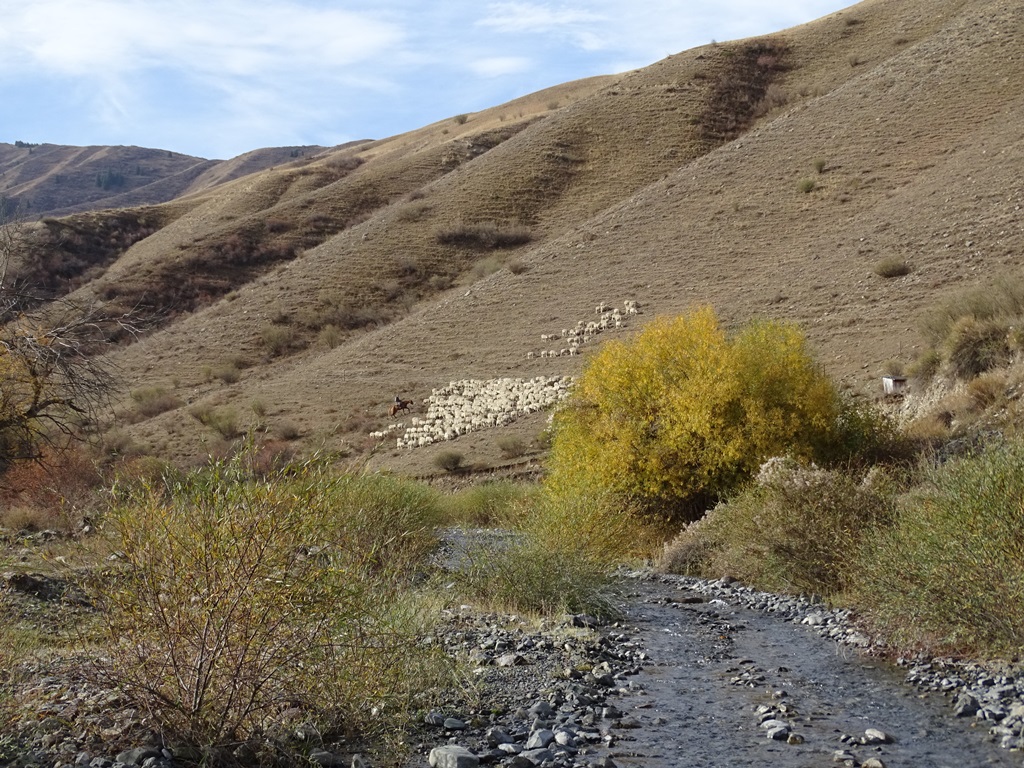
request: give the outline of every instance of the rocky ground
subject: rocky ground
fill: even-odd
[[[462,607],[449,611],[436,640],[471,669],[469,694],[452,692],[408,736],[411,752],[402,765],[462,768],[485,764],[522,768],[557,766],[563,768],[768,765],[797,768],[833,764],[871,768],[903,766],[1021,765],[1024,723],[1024,673],[1013,667],[921,658],[883,662],[878,645],[859,631],[847,613],[802,599],[769,595],[735,584],[631,572],[619,580],[624,619],[602,627],[585,615],[538,623]],[[35,669],[21,699],[34,703],[0,740],[0,766],[119,768],[173,768],[187,763],[182,755],[155,745],[114,693],[100,691],[77,675],[73,659],[51,669]],[[391,763],[395,758],[355,756],[349,746],[315,745],[306,752],[311,763],[329,768]],[[52,600],[51,586],[21,580],[6,589],[36,589],[18,599]]]

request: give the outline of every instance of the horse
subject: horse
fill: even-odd
[[[413,403],[413,400],[399,400],[391,406],[389,410],[389,415],[392,419],[401,411],[409,410]]]

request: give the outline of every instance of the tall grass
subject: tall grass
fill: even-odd
[[[524,513],[539,492],[539,486],[532,483],[522,483],[505,480],[500,480],[471,486],[444,497],[440,501],[446,520],[453,524],[476,526],[492,526],[515,527]]]
[[[248,473],[242,456],[193,473],[119,487],[105,524],[120,555],[116,570],[91,584],[104,619],[112,660],[108,672],[126,696],[167,734],[204,747],[254,739],[272,730],[281,711],[297,708],[324,733],[371,728],[371,711],[386,712],[395,726],[413,699],[436,682],[436,663],[416,642],[425,621],[404,587],[432,549],[437,510],[430,490],[385,476],[337,475],[317,460],[259,478]]]
[[[895,526],[868,547],[858,578],[856,598],[877,626],[908,645],[927,644],[938,648],[964,651],[1017,652],[1024,641],[1024,473],[1024,441],[995,443],[977,455],[929,470],[924,486],[902,503]]]
[[[618,615],[610,572],[618,564],[653,548],[651,524],[620,503],[617,497],[606,492],[562,498],[546,489],[534,497],[528,511],[520,518],[517,539],[494,546],[476,546],[465,554],[469,565],[455,576],[467,598],[495,609],[544,615],[583,612],[603,616]]]

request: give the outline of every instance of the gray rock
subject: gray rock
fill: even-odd
[[[439,727],[443,726],[446,718],[443,714],[435,711],[430,711],[424,718],[425,724],[432,726]]]
[[[861,763],[861,768],[885,768],[883,761],[877,758],[870,758]]]
[[[514,743],[515,740],[505,731],[500,728],[492,727],[485,732],[485,740],[490,747],[497,747],[504,744]]]
[[[445,718],[442,725],[445,730],[451,730],[460,731],[466,729],[466,723],[459,719],[451,717]]]
[[[768,729],[767,734],[767,738],[774,741],[786,741],[790,735],[790,729],[786,724]]]
[[[528,761],[523,765],[538,766],[547,761],[554,759],[554,753],[549,749],[545,748],[543,749],[535,749],[525,750],[513,759],[516,761]]]
[[[479,758],[463,746],[455,745],[444,745],[432,749],[428,758],[429,765],[433,768],[477,768],[479,764]]]
[[[151,747],[142,747],[123,751],[116,756],[115,760],[126,765],[141,765],[146,760],[150,758],[163,758],[161,751],[157,748]]]
[[[496,659],[496,666],[503,667],[520,666],[527,663],[525,658],[520,653],[506,653]]]
[[[865,731],[863,743],[867,745],[878,744],[888,744],[894,741],[893,737],[887,733],[878,729],[870,728]]]
[[[551,730],[545,729],[541,729],[536,731],[532,734],[527,742],[526,747],[527,751],[531,750],[546,749],[555,739],[555,735]]]
[[[309,760],[323,768],[344,768],[345,762],[341,757],[322,749],[313,749],[309,754]]]

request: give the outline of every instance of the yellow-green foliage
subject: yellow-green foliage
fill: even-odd
[[[929,644],[943,650],[1017,653],[1024,642],[1024,479],[1024,442],[1018,441],[993,445],[980,454],[932,469],[927,483],[900,505],[896,522],[888,533],[873,542],[859,576],[858,603],[875,623],[906,645]]]
[[[687,527],[665,550],[663,569],[716,578],[727,574],[761,589],[799,593],[837,594],[849,586],[863,539],[891,519],[890,496],[872,486],[857,482],[848,472],[802,467],[792,460],[777,461],[772,472],[728,502],[720,504],[703,519]]]
[[[610,599],[608,575],[612,567],[632,555],[649,554],[654,538],[642,522],[614,496],[606,495],[555,499],[543,494],[533,499],[534,504],[529,513],[519,518],[519,527],[515,538],[496,547],[485,545],[472,548],[465,554],[470,564],[455,575],[467,597],[493,609],[544,614],[554,614],[583,612],[608,616],[616,614],[616,607]]]
[[[199,745],[215,745],[253,738],[268,730],[282,709],[299,706],[303,717],[325,729],[366,726],[372,706],[399,717],[411,694],[433,684],[414,636],[423,629],[401,586],[434,545],[435,496],[427,489],[385,477],[334,475],[322,462],[309,462],[261,479],[248,474],[244,456],[179,478],[165,477],[162,482],[142,481],[120,491],[105,521],[120,557],[115,572],[93,585],[111,643],[112,672],[121,690],[165,732]]]
[[[656,320],[632,341],[606,343],[584,371],[568,403],[556,416],[548,489],[557,497],[566,498],[606,491],[636,501],[644,511],[676,517],[693,517],[752,473],[769,456],[787,454],[811,459],[834,445],[841,406],[836,389],[809,356],[802,333],[792,325],[775,321],[752,322],[731,339],[723,332],[711,308],[700,308],[683,317]]]

